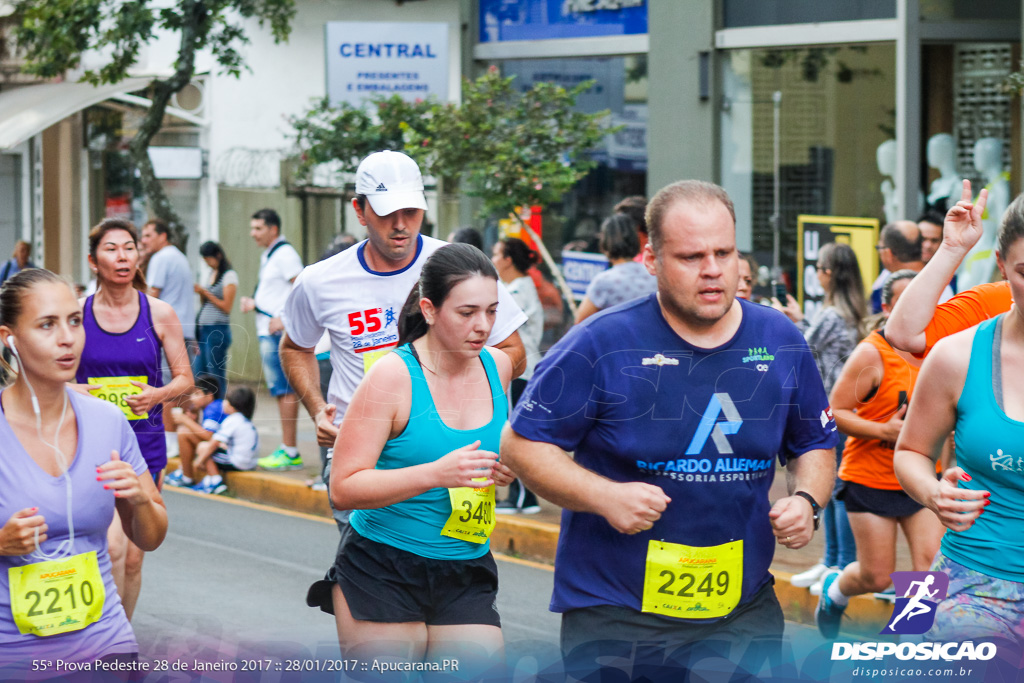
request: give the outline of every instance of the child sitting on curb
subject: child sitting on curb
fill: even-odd
[[[256,400],[254,392],[247,387],[239,386],[229,391],[223,402],[225,417],[218,430],[209,441],[204,441],[197,446],[194,467],[197,471],[205,469],[206,475],[192,490],[208,494],[219,494],[227,490],[221,473],[227,471],[246,471],[255,469],[257,465],[259,440],[257,431],[251,421],[255,408]]]
[[[224,419],[223,400],[214,399],[219,387],[217,378],[209,374],[199,374],[195,381],[195,388],[189,397],[189,407],[185,410],[174,409],[172,417],[177,427],[177,434],[181,465],[177,470],[167,475],[164,480],[165,485],[180,487],[191,487],[195,482],[193,463],[197,446],[202,442],[211,440]]]

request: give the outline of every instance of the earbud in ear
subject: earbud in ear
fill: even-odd
[[[11,350],[15,355],[18,355],[15,342],[15,338],[11,334],[7,339],[5,343]]]

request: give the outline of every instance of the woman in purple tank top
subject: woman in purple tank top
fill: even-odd
[[[161,544],[167,529],[166,509],[138,449],[137,441],[121,411],[107,403],[70,390],[85,342],[81,308],[68,282],[44,269],[26,269],[5,282],[0,291],[0,342],[12,352],[17,371],[15,382],[0,393],[0,480],[3,484],[0,508],[0,662],[6,680],[47,679],[61,672],[53,670],[56,661],[135,660],[139,647],[118,597],[107,548],[107,534],[116,509],[133,541],[150,551]]]
[[[108,218],[92,229],[89,238],[89,263],[97,279],[97,293],[83,301],[83,326],[87,337],[76,379],[79,390],[115,404],[120,408],[135,432],[143,456],[158,487],[167,461],[162,415],[162,403],[192,390],[193,380],[180,323],[171,306],[136,289],[133,284],[139,283],[137,233],[131,222]],[[115,520],[110,533],[110,552],[121,597],[128,617],[132,616],[140,587],[143,551],[129,542]],[[161,380],[161,349],[166,354],[173,379],[164,387]]]

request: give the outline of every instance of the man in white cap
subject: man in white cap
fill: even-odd
[[[316,424],[319,445],[333,447],[338,426],[359,383],[371,365],[398,344],[398,317],[427,257],[447,242],[419,234],[427,207],[421,174],[416,162],[401,152],[384,151],[371,154],[358,165],[354,206],[359,222],[366,227],[367,239],[354,247],[307,267],[297,279],[285,305],[281,359],[285,374]],[[527,318],[500,282],[498,314],[488,342],[511,357],[516,377],[525,369],[525,352],[517,331]],[[330,336],[332,373],[326,402],[319,390],[319,370],[313,349],[326,331]],[[348,512],[335,511],[335,518],[344,529]]]

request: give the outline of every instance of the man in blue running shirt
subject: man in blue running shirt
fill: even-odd
[[[503,436],[501,456],[532,490],[563,507],[551,609],[562,614],[561,644],[568,672],[580,679],[601,657],[613,654],[647,666],[688,668],[713,641],[715,654],[739,663],[752,656],[752,672],[779,650],[784,622],[769,570],[776,544],[793,549],[807,545],[817,527],[819,505],[828,500],[834,479],[836,428],[813,356],[796,327],[772,309],[737,299],[738,265],[733,204],[722,188],[702,181],[680,181],[661,190],[646,208],[650,242],[643,251],[645,267],[658,278],[658,292],[605,310],[572,329],[540,362]],[[777,459],[786,467],[790,496],[768,501]]]

